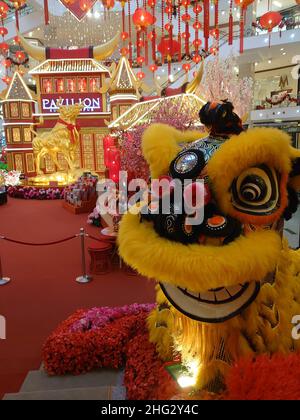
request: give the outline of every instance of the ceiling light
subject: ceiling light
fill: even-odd
[[[258,62],[255,62],[255,66],[259,65],[258,64]]]
[[[285,56],[286,54],[286,52],[283,52],[282,55]]]
[[[273,3],[273,5],[279,8],[283,7],[282,6],[282,3],[277,0],[274,0]]]
[[[293,32],[290,36],[291,39],[292,37],[292,40],[295,36],[295,34]]]
[[[270,65],[272,63],[272,59],[269,59],[268,62]]]
[[[284,49],[283,46],[280,50],[281,51],[285,50]]]

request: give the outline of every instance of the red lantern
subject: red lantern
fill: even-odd
[[[182,38],[185,39],[189,39],[190,37],[190,33],[189,32],[185,32],[182,34]]]
[[[2,42],[1,44],[0,42],[0,50],[3,52],[7,52],[9,50],[9,46],[6,42]]]
[[[103,6],[107,8],[109,10],[114,7],[115,3],[115,1],[113,0],[102,0],[102,2]]]
[[[149,66],[150,71],[154,73],[156,70],[157,72],[158,66],[155,64],[153,64]]]
[[[12,79],[8,76],[4,76],[2,79],[2,81],[8,85],[10,84]]]
[[[141,56],[139,57],[137,57],[137,62],[140,66],[144,64],[143,63],[145,62],[145,57]]]
[[[19,36],[15,36],[14,39],[14,43],[16,44],[20,44],[21,41]]]
[[[254,2],[254,0],[235,0],[235,3],[236,5],[241,7],[242,8],[246,8]]]
[[[154,8],[156,4],[156,0],[148,0],[148,5],[150,8]]]
[[[144,79],[146,75],[145,74],[145,73],[141,71],[140,70],[137,74],[138,79],[140,80]]]
[[[196,47],[197,47],[201,46],[202,42],[200,39],[196,39],[193,41],[193,45]]]
[[[188,13],[186,13],[182,15],[182,18],[181,16],[182,21],[186,23],[190,21],[191,17]]]
[[[172,56],[180,52],[180,45],[176,40],[168,38],[163,38],[158,45],[158,51],[164,56],[168,55]]]
[[[202,57],[200,55],[196,55],[193,57],[193,61],[197,64],[201,61]]]
[[[0,35],[3,36],[7,35],[8,33],[8,32],[7,28],[3,27],[0,27]]]
[[[270,11],[261,16],[259,21],[262,28],[271,32],[273,28],[279,25],[283,18],[281,14],[278,12]]]
[[[150,13],[144,9],[140,8],[137,8],[134,13],[133,16],[133,21],[136,26],[140,26],[141,28],[145,28],[155,23],[155,19],[151,13]]]
[[[9,7],[5,2],[1,1],[0,2],[0,17],[3,17],[3,15],[7,15],[8,10],[9,12]]]
[[[16,57],[18,61],[24,61],[26,57],[24,52],[22,51],[17,51],[16,53]]]
[[[7,59],[4,59],[2,63],[5,68],[7,68],[11,67],[12,63],[11,60]]]
[[[122,47],[120,51],[121,55],[124,56],[128,55],[129,53],[129,49],[125,47]]]
[[[166,31],[169,32],[170,32],[171,29],[173,29],[173,25],[172,25],[169,23],[168,22],[165,26]]]
[[[194,22],[193,27],[193,29],[198,30],[200,30],[202,28],[202,24],[199,22]]]
[[[191,66],[189,63],[184,63],[182,66],[182,68],[186,73],[190,70]]]
[[[219,37],[219,29],[217,28],[215,28],[210,31],[210,35],[216,39]]]
[[[122,32],[121,35],[122,40],[125,41],[127,38],[128,40],[129,35],[128,32]]]
[[[191,3],[190,0],[182,0],[181,3],[182,6],[184,7],[188,7],[190,4]]]
[[[198,14],[202,12],[202,6],[200,4],[196,4],[198,5],[194,6],[193,10],[195,14]]]

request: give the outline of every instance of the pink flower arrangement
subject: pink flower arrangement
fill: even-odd
[[[115,308],[109,307],[93,308],[84,313],[84,315],[70,327],[70,331],[75,332],[81,332],[98,329],[103,327],[109,323],[121,318],[125,316],[137,315],[143,312],[148,313],[155,308],[155,304],[133,304]]]
[[[7,189],[8,194],[10,197],[26,199],[46,200],[50,200],[63,199],[64,197],[64,191],[57,188],[39,189],[34,187],[26,186],[12,186]]]

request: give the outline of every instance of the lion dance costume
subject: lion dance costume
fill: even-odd
[[[211,130],[209,136],[200,138],[199,132],[188,131],[180,132],[170,126],[159,124],[150,126],[143,135],[143,154],[149,164],[152,178],[189,179],[192,185],[202,178],[205,187],[204,218],[201,224],[189,226],[186,222],[186,213],[178,214],[174,211],[177,204],[170,187],[170,210],[168,214],[151,212],[151,203],[147,203],[148,210],[142,214],[126,213],[121,223],[119,238],[120,253],[125,261],[141,274],[157,281],[157,307],[151,314],[148,320],[151,341],[155,343],[161,357],[167,361],[175,354],[180,354],[182,362],[194,376],[196,388],[216,391],[222,388],[227,370],[240,358],[264,353],[268,354],[293,352],[300,349],[300,341],[292,338],[292,318],[300,313],[300,252],[289,249],[282,235],[284,218],[288,218],[296,211],[298,202],[296,192],[300,185],[300,152],[291,146],[289,136],[280,130],[269,128],[256,128],[243,131],[239,117],[235,114],[230,102],[219,103],[209,103],[202,108],[199,119]]]

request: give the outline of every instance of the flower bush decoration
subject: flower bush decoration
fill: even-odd
[[[0,170],[0,175],[2,175],[4,177],[6,186],[12,186],[14,187],[19,185],[20,183],[20,177],[21,173],[18,171],[12,171]]]
[[[9,196],[15,198],[20,198],[30,200],[28,199],[45,200],[49,200],[64,199],[64,191],[57,188],[41,189],[36,188],[27,186],[22,187],[10,186],[7,191]]]

